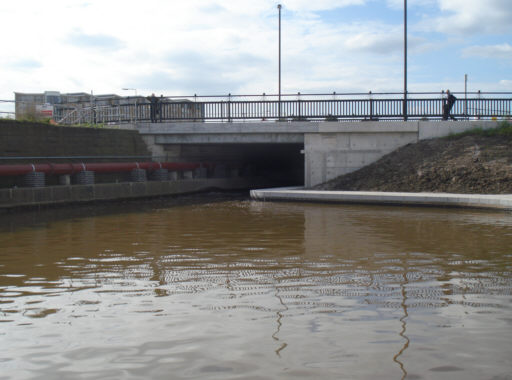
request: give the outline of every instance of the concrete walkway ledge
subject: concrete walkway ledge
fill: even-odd
[[[417,193],[395,192],[351,191],[328,191],[306,190],[300,187],[287,188],[283,188],[251,190],[250,194],[252,199],[267,201],[299,201],[333,203],[375,204],[387,205],[449,207],[492,209],[512,210],[512,194],[500,195],[463,194],[441,193]]]

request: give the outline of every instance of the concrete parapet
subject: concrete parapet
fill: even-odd
[[[69,202],[78,202],[91,201],[95,199],[95,186],[99,185],[79,185],[77,186],[70,186],[71,192]],[[50,203],[53,198],[46,201],[46,203]],[[41,204],[45,204],[42,201]]]

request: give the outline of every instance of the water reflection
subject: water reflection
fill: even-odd
[[[63,218],[43,220],[25,227],[10,225],[0,233],[0,327],[0,363],[10,363],[4,372],[7,378],[54,377],[71,377],[79,373],[90,377],[165,378],[171,371],[176,377],[227,378],[374,378],[376,373],[385,378],[429,378],[433,374],[449,372],[451,378],[486,378],[510,373],[512,310],[512,215],[453,210],[267,203],[224,199],[220,202],[188,202],[85,217],[70,214]]]
[[[406,334],[406,321],[408,316],[407,305],[407,301],[406,286],[408,282],[406,273],[404,273],[403,278],[403,282],[400,284],[402,297],[402,302],[401,306],[403,310],[403,316],[399,319],[402,325],[402,329],[399,334],[403,338],[404,342],[403,346],[393,358],[393,359],[400,367],[403,373],[402,379],[405,379],[407,376],[407,372],[405,366],[403,362],[399,360],[399,358],[409,346],[410,342],[409,338]]]

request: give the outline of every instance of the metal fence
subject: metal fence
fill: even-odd
[[[185,96],[160,98],[158,103],[152,105],[148,102],[141,102],[141,97],[133,98],[133,103],[124,98],[125,104],[102,106],[97,106],[89,102],[79,106],[70,107],[63,104],[55,105],[53,119],[60,124],[102,124],[137,122],[190,121],[210,122],[253,121],[299,121],[303,120],[314,121],[328,120],[335,121],[378,120],[385,121],[399,120],[442,119],[443,108],[446,103],[446,93],[408,93],[405,111],[403,93],[370,93],[292,94],[283,94],[280,98],[276,95]],[[512,111],[512,92],[474,92],[472,93],[453,93],[458,98],[450,113],[456,119],[475,119],[510,118]]]

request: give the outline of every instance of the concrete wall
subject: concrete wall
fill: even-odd
[[[492,128],[498,126],[496,121],[449,121],[443,122],[429,121],[385,122],[369,121],[367,122],[265,122],[237,123],[140,123],[131,127],[139,130],[154,155],[174,156],[176,158],[185,152],[184,147],[194,144],[216,145],[218,149],[224,145],[260,144],[261,148],[260,154],[262,158],[266,156],[265,147],[282,144],[304,144],[304,183],[306,187],[317,185],[341,175],[354,171],[374,162],[399,147],[425,139],[440,137],[474,128]]]
[[[312,122],[268,122],[226,123],[182,122],[167,122],[163,123],[139,123],[127,127],[137,129],[155,157],[168,156],[164,146],[197,145],[215,144],[219,145],[236,144],[303,144],[305,132],[316,132],[318,128],[318,123]]]
[[[75,203],[142,198],[148,198],[193,193],[213,189],[231,190],[246,189],[252,186],[258,187],[258,179],[245,179],[239,178],[217,178],[168,181],[135,182],[64,186],[55,186],[36,188],[22,188],[0,189],[0,210],[16,208]]]
[[[305,134],[305,187],[311,187],[359,169],[378,160],[385,155],[407,144],[417,142],[421,140],[445,136],[479,127],[486,129],[496,127],[498,122],[465,121],[427,122],[367,122],[345,123],[319,123],[318,132]]]

